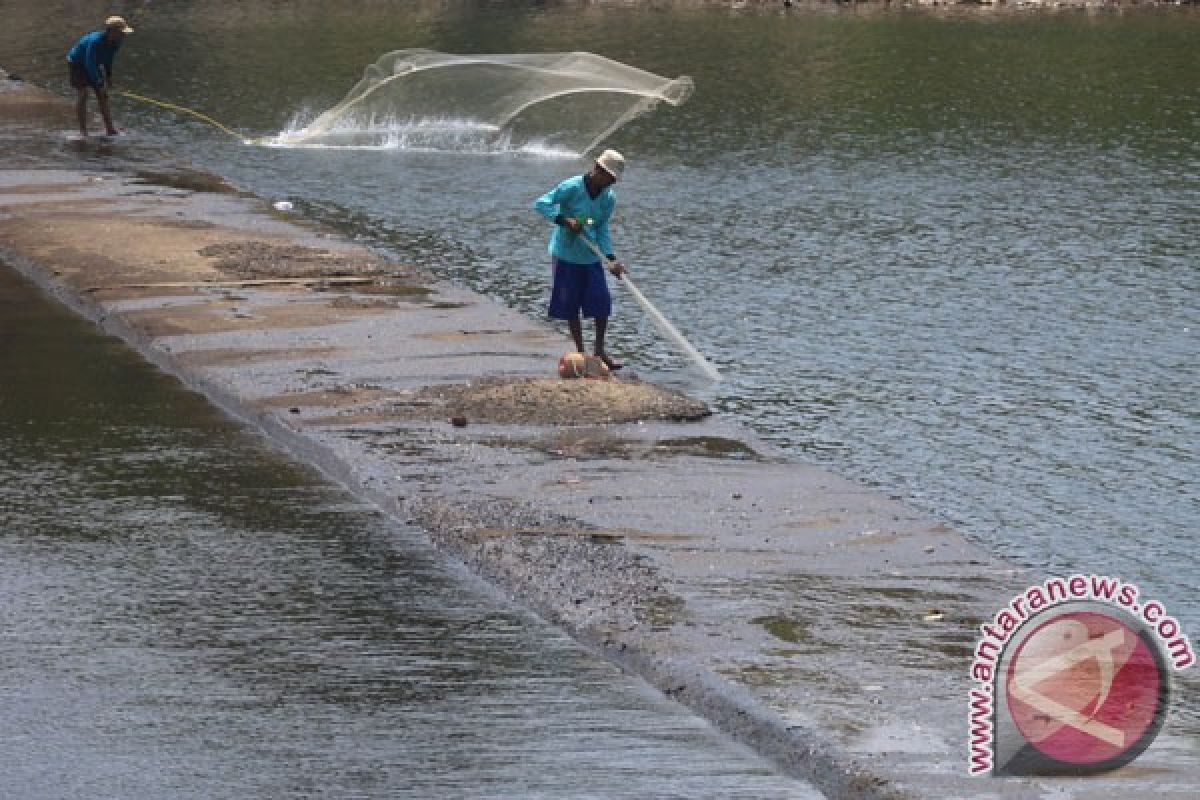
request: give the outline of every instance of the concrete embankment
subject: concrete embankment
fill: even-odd
[[[967,779],[967,674],[978,625],[1030,578],[977,550],[945,525],[885,495],[787,458],[749,431],[713,416],[695,399],[635,380],[561,382],[552,372],[566,341],[549,329],[491,301],[272,212],[268,205],[209,176],[182,169],[154,174],[0,169],[0,258],[246,423],[264,430],[282,448],[404,520],[419,524],[444,552],[797,776],[835,797],[1124,797],[1147,790],[1164,797],[1189,797],[1196,777],[1190,744],[1168,734],[1131,770],[1089,781]],[[63,104],[30,88],[0,93],[0,126],[16,107],[61,116]]]

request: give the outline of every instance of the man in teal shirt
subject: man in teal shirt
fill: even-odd
[[[556,225],[548,247],[552,260],[554,279],[548,316],[566,321],[577,350],[584,353],[581,316],[594,319],[595,329],[594,353],[612,370],[622,368],[605,352],[605,337],[608,319],[611,314],[611,297],[603,268],[592,249],[582,240],[585,236],[605,254],[610,272],[618,277],[625,272],[625,267],[614,255],[609,230],[609,223],[617,201],[611,188],[621,176],[625,163],[620,153],[611,149],[603,152],[588,173],[564,181],[535,201],[535,209]]]
[[[115,135],[119,132],[113,123],[109,103],[109,89],[112,84],[113,60],[120,48],[125,36],[134,31],[121,16],[111,16],[106,21],[103,29],[87,33],[77,41],[67,55],[70,85],[77,91],[76,108],[80,132],[83,137],[87,137],[87,92],[90,87],[95,94],[108,135]]]

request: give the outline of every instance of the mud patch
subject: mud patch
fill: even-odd
[[[407,300],[411,302],[425,301],[435,290],[429,287],[399,280],[395,272],[391,272],[388,276],[382,277],[374,283],[363,285],[355,285],[349,289],[340,289],[335,286],[330,286],[328,291],[350,291],[357,295],[376,295],[399,300]],[[415,272],[401,277],[410,278],[415,277]]]
[[[216,268],[222,272],[232,276],[244,278],[305,278],[382,275],[387,265],[382,260],[363,253],[334,252],[326,249],[292,244],[281,244],[259,241],[225,242],[208,245],[197,251],[200,255],[214,259]]]
[[[722,437],[670,437],[652,440],[614,436],[608,429],[579,427],[565,429],[543,437],[519,437],[495,436],[484,439],[483,444],[500,448],[520,448],[552,456],[581,460],[626,459],[667,459],[679,456],[690,456],[704,458],[741,460],[762,460],[758,453],[744,443]]]
[[[132,183],[154,185],[194,192],[202,192],[226,194],[244,194],[235,187],[229,184],[222,177],[196,170],[181,169],[159,171],[143,170],[136,173]]]
[[[709,458],[756,461],[762,460],[760,454],[744,442],[725,437],[709,436],[700,437],[677,437],[661,439],[654,444],[654,452],[663,455],[690,455]]]
[[[645,452],[649,446],[647,442],[611,435],[606,428],[575,427],[563,429],[549,436],[533,437],[490,436],[480,440],[483,445],[504,449],[518,448],[551,456],[578,460],[631,459]]]
[[[356,385],[347,385],[325,389],[271,396],[258,402],[259,407],[272,409],[287,408],[336,408],[356,405],[381,400],[397,393],[376,386]]]
[[[792,617],[781,615],[772,615],[752,619],[751,623],[761,626],[774,637],[790,644],[800,644],[810,640],[809,624]]]
[[[576,425],[619,423],[648,420],[690,421],[708,416],[711,412],[704,404],[680,393],[642,382],[543,379],[537,378],[489,378],[470,383],[426,387],[413,395],[410,400],[393,404],[388,411],[396,415],[419,418],[464,417],[467,421],[500,424]]]
[[[511,528],[481,528],[476,531],[477,536],[507,537],[514,536],[585,536],[595,542],[604,542],[613,543],[624,540],[655,542],[698,541],[706,538],[697,534],[678,532],[647,531],[628,529],[599,529],[551,528],[533,529]]]
[[[135,328],[151,337],[276,329],[300,329],[339,324],[359,316],[379,313],[387,309],[371,307],[333,308],[324,304],[302,303],[251,307],[223,302],[139,310],[125,312],[121,315]]]
[[[277,361],[296,361],[328,358],[341,352],[338,348],[322,347],[318,348],[264,349],[223,348],[188,351],[174,356],[180,364],[188,366],[237,366],[246,364]]]
[[[750,619],[779,641],[807,648],[810,655],[820,652],[852,652],[865,648],[884,648],[891,654],[889,668],[921,672],[954,669],[969,661],[979,621],[969,613],[978,601],[974,595],[962,592],[957,585],[920,577],[868,580],[806,575],[763,586],[774,595],[773,612]],[[836,625],[824,624],[825,620],[838,620]]]
[[[380,297],[340,296],[330,302],[329,307],[336,309],[394,309],[400,306],[400,300],[396,298]]]
[[[219,226],[212,222],[204,220],[180,219],[164,219],[159,223],[162,227],[186,230],[214,230]]]
[[[82,184],[60,183],[52,183],[50,184],[22,184],[0,187],[0,195],[52,195],[79,191],[84,188]]]
[[[213,242],[223,231],[164,224],[167,220],[155,217],[134,217],[126,213],[86,213],[60,199],[42,209],[21,205],[21,218],[0,221],[0,241],[38,261],[69,285],[85,291],[145,283],[205,281],[220,277],[207,261],[196,254],[197,243]],[[111,201],[85,197],[80,201],[110,207]],[[114,231],[121,231],[120,242],[113,242]],[[45,219],[38,219],[38,213],[46,213]]]

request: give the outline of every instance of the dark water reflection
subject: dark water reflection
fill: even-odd
[[[280,457],[123,347],[44,299],[0,265],[0,600],[4,633],[0,656],[0,796],[15,798],[547,797],[813,797],[699,722],[527,615],[513,610],[446,566],[413,534]]]

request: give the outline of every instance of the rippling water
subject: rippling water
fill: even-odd
[[[1200,585],[1193,544],[1200,513],[1197,224],[1200,220],[1200,15],[1191,9],[1050,13],[751,8],[425,3],[239,3],[235,12],[209,13],[219,4],[162,2],[140,9],[139,29],[120,58],[118,75],[132,88],[198,108],[246,132],[271,133],[336,102],[380,53],[406,46],[470,53],[588,49],[666,76],[691,75],[697,91],[687,104],[639,119],[611,139],[631,160],[621,194],[617,241],[646,292],[729,378],[723,385],[691,387],[794,453],[846,472],[953,520],[966,534],[1038,572],[1080,570],[1120,575],[1162,599],[1196,631]],[[546,296],[545,226],[529,209],[533,197],[580,167],[576,161],[523,154],[489,156],[406,151],[340,152],[252,148],[157,110],[122,104],[121,115],[139,133],[117,153],[135,161],[184,156],[270,198],[288,198],[308,214],[537,315]],[[22,25],[0,32],[11,67],[62,89],[61,59],[70,26]],[[626,301],[613,325],[614,347],[645,373],[687,384],[694,380]],[[62,4],[58,16],[84,24],[77,4]]]
[[[49,302],[0,263],[0,602],[4,623],[0,653],[0,796],[25,800],[124,798],[471,798],[818,797],[726,741],[699,720],[453,570],[412,531],[398,527],[306,470],[295,467],[115,341]]]

